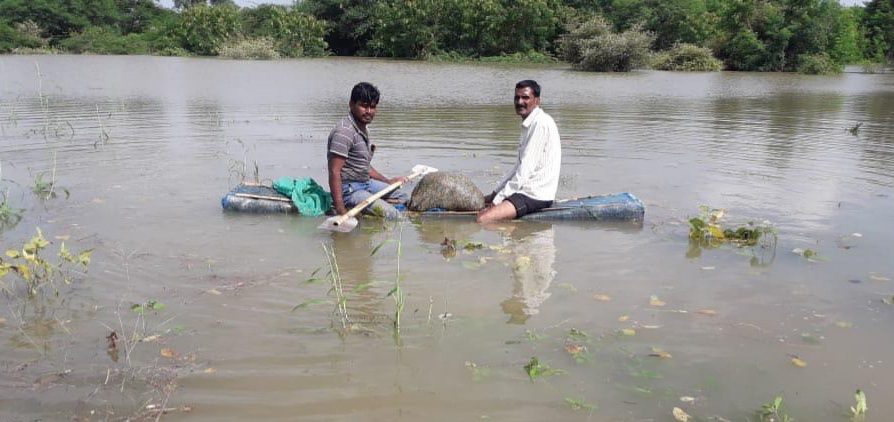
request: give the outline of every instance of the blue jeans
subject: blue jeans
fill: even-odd
[[[372,179],[367,182],[348,182],[342,184],[342,188],[343,200],[347,209],[353,208],[371,196],[388,187],[387,183]],[[384,200],[389,199],[398,201],[405,204],[409,199],[409,195],[398,188],[377,200],[363,210],[362,214],[377,216],[388,219],[398,219],[403,216],[394,206]]]

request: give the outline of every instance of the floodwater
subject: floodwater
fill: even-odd
[[[40,230],[51,242],[42,255],[54,264],[62,242],[74,253],[93,248],[88,270],[66,269],[71,285],[60,280],[29,300],[17,274],[4,276],[0,319],[0,421],[157,419],[191,421],[247,420],[376,421],[540,420],[671,421],[674,406],[701,420],[755,421],[763,405],[783,396],[781,413],[802,421],[848,421],[858,387],[867,393],[867,420],[882,421],[894,412],[894,337],[894,259],[894,74],[847,73],[830,77],[786,74],[637,72],[617,75],[576,72],[562,66],[447,64],[340,58],[262,62],[183,58],[60,56],[0,56],[0,184],[6,203],[23,216],[0,231],[2,249],[18,249]],[[238,215],[221,212],[219,199],[242,178],[312,177],[325,184],[325,142],[329,130],[346,111],[350,87],[361,79],[375,83],[384,93],[371,134],[379,148],[373,164],[386,175],[406,174],[416,163],[469,174],[486,193],[513,164],[520,122],[510,105],[514,82],[531,77],[543,84],[542,105],[558,122],[564,149],[560,197],[628,191],[645,201],[643,224],[521,223],[486,229],[464,220],[428,220],[393,223],[365,219],[352,234],[336,234],[316,229],[323,219],[280,215]],[[776,241],[752,247],[700,247],[689,242],[688,218],[700,216],[701,205],[726,210],[720,224],[732,229],[750,222],[776,229]],[[334,251],[347,318],[337,310],[325,248]],[[405,296],[398,331],[394,325],[396,280]],[[31,188],[53,180],[57,197],[43,200]],[[535,356],[542,366],[532,379],[525,369]],[[445,238],[458,241],[456,254],[441,249]]]

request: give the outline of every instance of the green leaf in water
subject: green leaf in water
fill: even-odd
[[[565,397],[564,400],[565,403],[574,410],[587,410],[591,411],[596,409],[598,407],[589,403],[584,399],[574,399],[569,397]]]
[[[552,368],[544,364],[540,363],[537,357],[532,357],[529,363],[524,366],[525,371],[530,376],[531,381],[535,381],[537,378],[547,376],[556,375],[564,374],[564,370]]]
[[[485,248],[485,244],[480,242],[466,242],[464,246],[463,247],[464,250],[471,251]]]
[[[817,345],[820,344],[821,339],[809,333],[801,333],[801,338],[805,343],[813,345]]]
[[[382,247],[388,243],[395,241],[391,239],[387,239],[381,242],[373,248],[370,254],[370,256],[374,256]]]
[[[631,376],[639,378],[655,379],[659,379],[663,378],[661,375],[655,372],[647,370],[639,370],[630,373]]]
[[[331,304],[332,302],[328,300],[318,299],[312,299],[295,306],[292,310],[292,312],[293,312],[299,309],[304,309],[312,305],[326,303]]]

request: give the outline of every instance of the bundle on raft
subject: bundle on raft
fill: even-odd
[[[630,193],[624,192],[614,194],[600,195],[555,201],[551,207],[524,216],[521,220],[558,221],[566,220],[587,221],[622,221],[643,222],[645,207],[642,201]],[[223,197],[221,203],[224,210],[237,212],[260,213],[300,213],[290,198],[270,187],[243,184],[238,186]],[[436,209],[419,212],[408,211],[409,216],[427,218],[442,218],[453,217],[475,219],[476,211],[448,211]]]

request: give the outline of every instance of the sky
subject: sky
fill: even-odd
[[[290,5],[294,4],[294,0],[233,0],[239,7],[253,7],[262,4],[269,4]],[[839,3],[846,6],[859,5],[865,4],[866,0],[839,0]],[[160,5],[169,8],[173,6],[173,0],[157,0]]]

